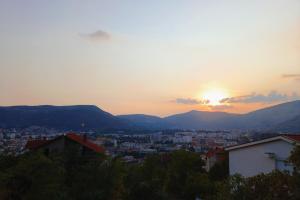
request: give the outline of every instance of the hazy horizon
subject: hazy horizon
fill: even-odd
[[[95,105],[102,109],[115,115],[139,113],[159,116],[163,116],[195,110],[210,111],[221,111],[233,113],[244,113],[281,103],[300,99],[300,0],[294,0],[238,1],[240,0],[218,1],[191,0],[183,1],[148,1],[114,0],[87,1],[77,0],[71,1],[29,0],[25,1],[11,0],[2,0],[0,4],[0,43],[0,105],[61,105],[84,104]]]
[[[132,113],[134,112],[116,114],[111,112],[108,110],[106,110],[100,106],[91,104],[78,104],[66,105],[68,104],[62,105],[43,104],[37,105],[0,105],[0,107],[5,107],[24,106],[96,106],[100,109],[104,111],[114,115],[114,116],[123,115],[146,115],[160,117],[166,117],[178,114],[185,113],[193,111],[210,112],[224,112],[230,114],[245,114],[249,113],[262,109],[266,109],[270,107],[278,105],[283,104],[283,103],[280,103],[272,105],[267,105],[264,107],[260,107],[262,108],[252,110],[242,113],[222,111],[215,110],[217,111],[211,110],[202,110],[198,109],[188,110],[180,112],[176,112],[165,115],[154,114],[144,113]],[[286,103],[294,102],[296,101],[300,101],[300,100],[293,100],[295,101],[283,102]]]

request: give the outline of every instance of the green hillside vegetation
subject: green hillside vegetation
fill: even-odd
[[[180,150],[168,154],[148,156],[143,164],[126,164],[118,158],[113,159],[104,155],[100,156],[96,159],[88,159],[81,157],[75,152],[69,152],[59,155],[53,155],[49,158],[40,152],[31,152],[17,157],[1,155],[0,160],[0,199],[7,200],[46,200],[50,199],[79,200],[159,200],[193,200],[197,197],[204,199],[232,200],[273,199],[299,199],[300,177],[300,146],[293,153],[290,159],[294,164],[296,168],[295,173],[291,175],[287,173],[276,171],[269,174],[263,174],[250,178],[244,178],[240,176],[227,176],[227,172],[228,164],[225,162],[218,165],[208,173],[203,170],[203,162],[198,154]]]

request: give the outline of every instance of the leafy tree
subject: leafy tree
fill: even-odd
[[[133,200],[138,199],[152,200],[153,199],[166,199],[166,194],[163,189],[164,188],[164,184],[167,168],[167,164],[164,156],[158,155],[151,155],[145,159],[145,162],[141,165],[137,165],[129,166],[127,176],[125,182],[128,191],[127,195],[127,199]]]
[[[227,199],[238,200],[245,200],[246,198],[247,190],[246,186],[246,182],[245,178],[237,174],[238,175],[230,176],[227,183],[228,184],[226,192],[224,196],[226,196],[229,198]]]
[[[299,146],[291,154],[290,160],[297,170],[292,174],[285,172],[275,171],[268,174],[262,174],[249,178],[245,178],[238,175],[226,177],[227,164],[226,161],[217,165],[207,174],[203,168],[204,164],[200,157],[197,153],[181,150],[166,154],[148,156],[142,164],[125,164],[120,160],[103,156],[89,157],[83,157],[74,148],[59,155],[46,156],[40,152],[31,152],[17,157],[11,156],[0,156],[0,200],[58,199],[91,200],[97,199],[102,200],[136,200],[140,199],[149,200],[193,200],[197,197],[204,199],[219,200],[251,200],[249,199],[266,200],[289,199],[293,200],[300,199],[299,188],[300,188],[299,161]]]
[[[267,174],[260,174],[256,176],[245,178],[238,175],[233,176],[229,177],[228,181],[223,185],[219,188],[218,192],[220,192],[225,198],[221,199],[245,200],[250,200],[254,199],[261,200],[274,200],[289,199],[294,200],[298,199],[295,194],[295,190],[297,190],[293,182],[293,177],[288,172],[274,171]]]
[[[123,168],[121,163],[117,160],[108,160],[103,162],[97,161],[87,163],[83,165],[77,166],[74,171],[69,172],[69,182],[67,186],[69,195],[72,199],[85,200],[101,199],[106,200],[114,200],[121,199],[124,188],[123,187],[122,177],[123,175]]]
[[[300,189],[299,191],[300,185],[300,146],[298,145],[299,146],[295,146],[294,150],[292,152],[290,158],[289,156],[289,161],[293,164],[295,169],[293,175],[292,184],[293,184],[295,189],[294,190],[294,194],[296,199],[300,199]]]
[[[29,153],[20,157],[17,162],[13,162],[14,159],[9,159],[10,163],[8,167],[2,171],[0,178],[1,186],[1,195],[2,199],[28,199],[32,200],[37,199],[62,199],[64,194],[63,189],[63,181],[64,169],[59,166],[59,165],[40,153]]]
[[[292,199],[293,197],[291,193],[293,187],[291,183],[291,176],[286,172],[277,171],[273,171],[272,173],[265,174],[261,174],[250,178],[246,181],[247,195],[247,199],[268,200]]]
[[[295,146],[294,150],[291,153],[290,158],[289,156],[289,161],[293,164],[297,171],[295,172],[299,173],[300,167],[300,146],[298,145],[299,146]]]
[[[213,182],[210,180],[208,175],[204,173],[194,173],[194,174],[188,177],[186,183],[186,184],[184,187],[184,199],[190,199],[192,200],[196,198],[194,197],[200,197],[206,199],[210,199],[213,195],[217,191]]]
[[[209,172],[209,176],[212,180],[217,181],[225,180],[228,177],[229,173],[229,166],[228,157],[227,157],[222,161],[217,163],[211,168]]]
[[[123,176],[124,168],[122,163],[118,160],[114,160],[108,159],[104,160],[102,156],[94,158],[87,158],[81,157],[75,153],[65,152],[61,155],[46,156],[41,152],[32,152],[16,157],[0,157],[0,199],[24,200],[29,199],[76,199],[97,199],[114,200],[121,199],[124,191],[123,184]]]
[[[142,165],[134,165],[129,168],[125,183],[128,193],[127,199],[158,199],[156,200],[165,199],[195,199],[195,197],[203,194],[211,186],[205,183],[210,182],[208,177],[203,168],[204,164],[199,155],[195,153],[182,150],[166,154],[148,156]]]

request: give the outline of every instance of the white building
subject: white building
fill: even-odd
[[[300,135],[282,135],[262,140],[248,143],[240,145],[229,147],[225,149],[229,152],[229,167],[230,175],[236,174],[240,174],[246,177],[254,176],[261,173],[268,173],[274,170],[287,170],[291,172],[293,170],[293,166],[289,163],[286,162],[288,158],[295,145],[300,145]]]
[[[177,136],[173,138],[173,143],[191,143],[192,141],[192,136],[187,136],[183,135],[185,136]]]

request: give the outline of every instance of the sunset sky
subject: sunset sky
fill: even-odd
[[[163,116],[191,110],[202,110],[244,113],[260,108],[284,102],[300,99],[300,0],[152,0],[148,1],[144,0],[0,0],[0,105],[36,105],[47,104],[60,105],[93,104],[113,114],[123,114],[142,113]]]

